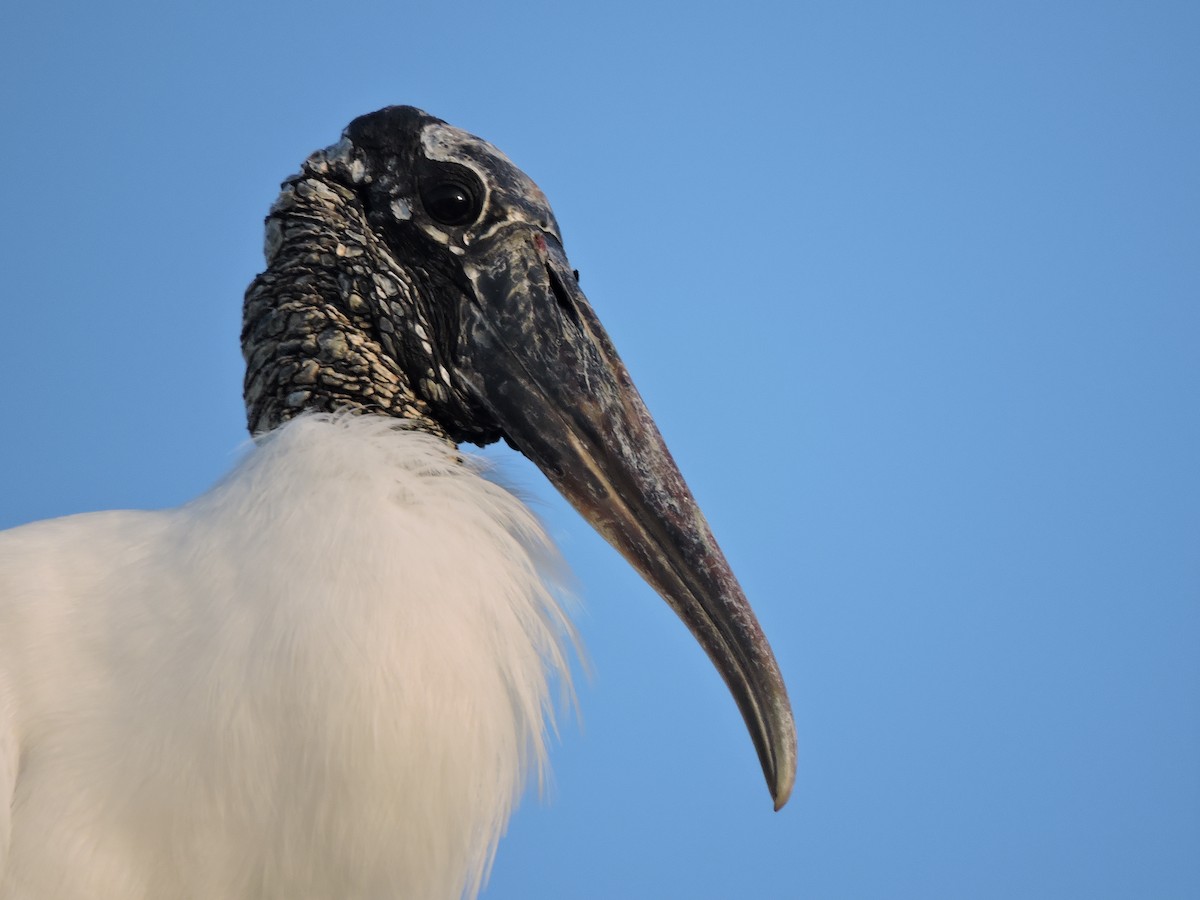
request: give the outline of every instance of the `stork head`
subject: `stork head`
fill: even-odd
[[[734,696],[754,743],[777,809],[787,800],[795,775],[795,731],[783,679],[760,626],[634,385],[585,296],[565,254],[559,228],[543,192],[503,154],[486,142],[411,107],[390,107],[354,120],[337,144],[310,157],[301,173],[287,182],[267,221],[267,269],[248,289],[243,346],[248,361],[246,396],[252,431],[266,431],[304,409],[356,408],[402,417],[452,440],[486,443],[503,438],[534,462],[569,501],[671,605],[710,656]]]

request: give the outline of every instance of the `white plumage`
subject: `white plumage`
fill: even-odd
[[[388,887],[405,884],[407,898],[472,896],[480,884],[529,766],[542,766],[551,676],[564,677],[566,621],[553,593],[558,560],[530,510],[445,442],[374,416],[305,416],[280,428],[210,492],[176,510],[87,514],[29,525],[0,535],[0,786],[7,795],[21,766],[11,809],[0,805],[0,848],[13,837],[0,895],[3,900],[133,900],[393,897]]]

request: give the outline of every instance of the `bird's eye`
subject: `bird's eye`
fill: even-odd
[[[481,210],[481,205],[475,191],[458,181],[440,181],[421,186],[421,199],[427,213],[442,225],[459,226],[471,223],[477,218]]]

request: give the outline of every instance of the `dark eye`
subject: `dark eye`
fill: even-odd
[[[421,199],[425,209],[430,216],[441,224],[452,226],[461,226],[472,222],[479,216],[481,204],[476,194],[471,188],[457,181],[441,181],[421,186]]]

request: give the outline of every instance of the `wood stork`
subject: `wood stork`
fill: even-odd
[[[786,802],[796,767],[794,727],[783,682],[763,633],[621,362],[578,285],[549,205],[534,183],[488,143],[411,107],[390,107],[353,121],[338,144],[313,154],[285,184],[266,221],[266,269],[247,289],[242,343],[246,361],[245,398],[255,449],[214,489],[177,510],[87,514],[28,525],[0,534],[0,900],[265,900],[269,898],[451,898],[477,894],[528,771],[543,765],[552,681],[564,677],[570,628],[555,597],[555,554],[532,514],[456,446],[505,439],[524,454],[672,605],[719,668],[744,716],[777,807]]]

